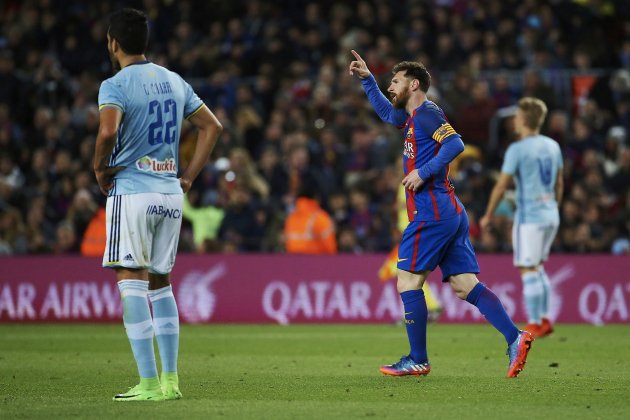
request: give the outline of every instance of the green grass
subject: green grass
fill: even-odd
[[[535,342],[525,371],[516,379],[506,379],[507,359],[501,336],[488,325],[437,325],[429,326],[429,350],[433,371],[428,377],[387,378],[376,370],[381,364],[393,362],[407,350],[405,332],[401,326],[231,326],[227,325],[183,326],[180,359],[180,379],[184,400],[153,403],[113,403],[110,397],[136,383],[135,368],[122,325],[0,325],[0,418],[196,418],[344,418],[459,418],[567,418],[628,418],[630,411],[630,327],[622,325],[602,327],[559,325],[555,336]]]

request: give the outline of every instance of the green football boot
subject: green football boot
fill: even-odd
[[[118,394],[113,397],[113,401],[162,401],[165,399],[158,378],[141,378],[139,384],[129,389],[126,393]]]
[[[161,382],[162,392],[165,400],[176,400],[182,398],[182,394],[179,389],[178,384],[178,376],[176,372],[162,372],[161,377]]]

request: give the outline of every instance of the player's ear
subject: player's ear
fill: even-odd
[[[113,53],[114,53],[118,52],[119,48],[119,44],[117,40],[116,39],[112,37],[111,39],[110,37],[110,48],[112,52]]]
[[[418,90],[420,86],[420,83],[418,79],[413,79],[410,85],[413,91]]]

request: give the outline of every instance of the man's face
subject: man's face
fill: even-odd
[[[114,72],[116,73],[121,70],[120,64],[114,52],[115,46],[114,47],[115,41],[113,38],[111,38],[109,33],[107,33],[107,46],[110,59]]]
[[[395,74],[390,83],[390,85],[387,91],[388,91],[392,105],[396,108],[400,109],[404,109],[406,106],[410,96],[410,79],[405,76],[406,71],[400,71]]]

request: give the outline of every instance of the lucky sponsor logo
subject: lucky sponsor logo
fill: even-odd
[[[144,172],[161,173],[170,173],[177,174],[177,166],[176,162],[174,158],[168,158],[164,160],[158,160],[148,156],[144,156],[136,161],[136,166],[139,170]]]

